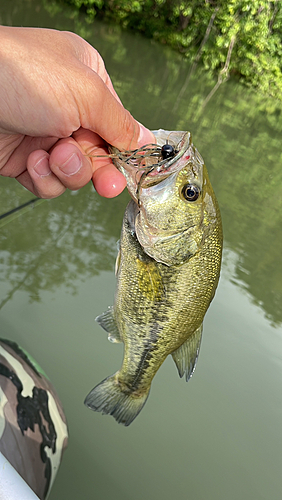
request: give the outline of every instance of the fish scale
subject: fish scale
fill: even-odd
[[[98,323],[108,332],[110,340],[124,343],[123,363],[120,370],[100,383],[90,392],[85,401],[86,405],[93,410],[112,415],[120,424],[129,425],[139,413],[147,400],[153,378],[168,355],[172,355],[180,376],[189,379],[194,371],[200,348],[203,318],[214,296],[219,279],[222,250],[222,230],[219,208],[203,160],[192,143],[190,133],[173,132],[173,137],[179,139],[175,149],[175,160],[171,157],[165,162],[155,166],[157,174],[149,170],[134,180],[134,170],[121,156],[120,152],[117,160],[113,160],[118,169],[125,174],[132,199],[126,209],[123,221],[117,265],[117,284],[114,305],[97,318]],[[160,131],[155,133],[159,147],[165,142],[163,138],[172,136],[170,132]]]

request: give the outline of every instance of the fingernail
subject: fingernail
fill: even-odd
[[[82,163],[80,157],[75,153],[73,153],[67,160],[66,162],[65,162],[59,167],[62,172],[66,175],[70,176],[76,174],[80,169],[82,165]]]
[[[138,122],[140,127],[140,130],[138,140],[138,146],[140,147],[146,144],[153,143],[157,142],[156,141],[154,136],[151,131]]]
[[[34,171],[41,177],[45,177],[51,174],[51,170],[49,166],[49,161],[47,157],[43,157],[36,163],[34,167]]]

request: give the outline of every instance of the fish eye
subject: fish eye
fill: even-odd
[[[197,185],[191,184],[185,184],[182,189],[182,194],[185,200],[192,202],[197,200],[200,195],[201,192],[199,187]]]
[[[175,152],[175,150],[173,146],[169,144],[164,144],[161,149],[161,155],[164,160],[170,158],[174,156]]]

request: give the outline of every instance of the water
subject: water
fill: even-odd
[[[282,331],[282,306],[281,225],[282,205],[281,106],[258,95],[230,80],[219,88],[209,101],[204,102],[217,81],[197,67],[187,80],[189,69],[177,54],[137,35],[127,34],[112,26],[87,24],[82,16],[73,15],[66,7],[60,10],[54,2],[18,1],[1,2],[0,23],[5,24],[50,27],[75,31],[83,36],[101,52],[120,97],[134,116],[151,128],[191,130],[195,144],[204,158],[221,208],[224,230],[224,256],[222,274],[217,294],[206,316],[201,351],[196,372],[189,384],[179,379],[173,362],[168,358],[154,380],[150,397],[143,411],[128,429],[118,425],[113,418],[93,413],[83,406],[83,398],[93,386],[120,367],[123,346],[110,344],[94,318],[112,304],[115,285],[114,264],[122,217],[128,198],[127,192],[113,200],[105,200],[96,194],[90,184],[78,192],[65,194],[58,199],[45,201],[24,213],[2,220],[0,236],[0,302],[1,336],[15,340],[32,354],[51,378],[62,400],[69,423],[70,441],[49,500],[76,499],[139,500],[143,499],[168,500],[174,497],[197,500],[281,500],[282,439],[281,435]],[[13,180],[2,178],[1,183],[0,215],[33,197]]]

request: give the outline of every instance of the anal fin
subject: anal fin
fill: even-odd
[[[189,380],[195,370],[196,364],[198,358],[202,335],[203,325],[201,325],[179,348],[172,353],[173,359],[177,367],[180,378],[185,374],[186,380],[187,381]]]
[[[98,323],[108,334],[108,339],[112,342],[118,343],[123,341],[117,326],[114,316],[113,306],[109,306],[107,310],[103,313],[94,319],[98,322]]]

